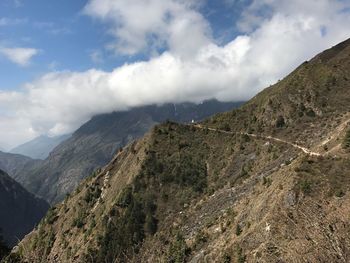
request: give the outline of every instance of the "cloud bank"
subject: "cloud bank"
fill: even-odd
[[[220,45],[212,38],[210,24],[199,11],[198,1],[170,0],[129,1],[97,0],[90,0],[84,9],[84,13],[109,25],[109,32],[115,40],[107,46],[116,53],[131,55],[143,52],[151,55],[149,60],[124,65],[109,72],[94,69],[84,72],[52,72],[27,85],[19,92],[0,92],[0,124],[6,126],[7,130],[0,129],[0,146],[4,140],[13,145],[43,133],[58,135],[70,132],[94,115],[152,103],[156,103],[192,101],[197,102],[211,98],[222,100],[245,100],[250,98],[263,88],[277,81],[301,63],[321,51],[334,45],[350,36],[350,16],[348,11],[350,4],[343,1],[323,0],[302,1],[298,0],[265,0],[253,1],[243,14],[237,26],[241,32],[230,42],[225,45]],[[12,135],[10,131],[17,131],[20,129],[24,132]]]

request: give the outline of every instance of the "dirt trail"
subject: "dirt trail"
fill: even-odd
[[[325,145],[329,142],[333,140],[345,129],[346,129],[350,122],[350,118],[348,118],[340,124],[325,140],[321,142],[320,146],[324,146]],[[350,114],[349,112],[348,117]]]
[[[302,151],[306,154],[310,155],[311,156],[322,156],[322,154],[318,152],[311,151],[311,150],[307,148],[288,141],[278,138],[270,136],[266,136],[248,133],[240,132],[233,132],[217,129],[213,128],[205,127],[200,124],[199,124],[192,125],[192,126],[199,129],[206,129],[212,131],[229,134],[235,134],[246,135],[250,137],[257,138],[258,138],[275,141],[287,144],[293,147]]]

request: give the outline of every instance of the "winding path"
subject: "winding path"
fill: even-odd
[[[219,129],[211,128],[203,126],[200,124],[195,124],[190,126],[200,129],[206,129],[212,131],[228,134],[235,134],[246,135],[250,137],[257,138],[261,138],[263,139],[270,140],[282,143],[287,144],[293,147],[302,151],[306,154],[310,155],[311,156],[324,156],[321,153],[312,151],[311,150],[307,148],[288,141],[278,138],[270,136],[266,136],[248,133],[240,132],[232,132]]]

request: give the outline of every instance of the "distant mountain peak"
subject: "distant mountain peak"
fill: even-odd
[[[64,135],[51,137],[46,135],[41,135],[30,141],[16,147],[9,151],[12,153],[24,155],[30,157],[34,159],[40,159],[44,160],[48,157],[50,152],[58,145],[70,137],[70,135]]]

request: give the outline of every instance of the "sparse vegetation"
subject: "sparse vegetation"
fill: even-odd
[[[45,222],[51,225],[52,224],[56,221],[58,217],[56,209],[53,207],[49,209],[47,213],[45,218]]]
[[[190,252],[190,248],[187,245],[182,235],[178,233],[175,238],[175,239],[171,244],[169,249],[167,258],[167,262],[172,263],[184,263],[186,262],[186,258]]]
[[[227,252],[226,251],[222,257],[222,262],[225,263],[231,263],[232,261],[231,255]]]
[[[236,249],[237,253],[237,259],[238,263],[245,263],[246,261],[246,257],[244,253],[243,254],[243,249],[239,246],[238,245]]]
[[[264,176],[263,179],[263,180],[262,184],[267,187],[271,186],[272,182],[272,179],[268,177]]]
[[[300,183],[300,187],[301,191],[305,194],[310,194],[312,190],[311,182],[308,180],[302,180]]]
[[[95,200],[96,200],[100,197],[101,193],[101,189],[97,186],[90,186],[86,192],[84,197],[84,201],[87,203],[91,203]]]

